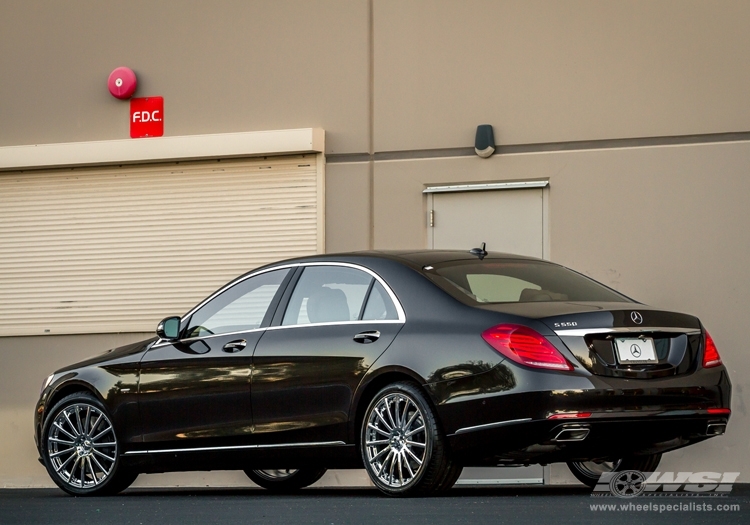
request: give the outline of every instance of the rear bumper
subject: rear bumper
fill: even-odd
[[[550,420],[536,420],[512,422],[492,428],[483,428],[466,431],[448,436],[449,443],[456,458],[465,465],[486,466],[505,464],[549,463],[574,460],[615,459],[626,456],[662,453],[696,443],[723,433],[728,420],[726,416],[719,417],[697,412],[676,416],[664,414],[645,417],[637,413],[611,419],[607,414],[597,414],[585,420],[570,421]]]
[[[682,376],[649,380],[620,379],[549,372],[528,371],[522,375],[516,370],[517,384],[527,387],[526,392],[516,387],[500,394],[483,387],[481,378],[469,378],[472,388],[457,383],[454,388],[431,388],[431,394],[438,395],[436,406],[454,456],[465,465],[519,464],[614,458],[630,455],[654,454],[683,447],[723,433],[729,418],[729,413],[715,413],[717,409],[729,409],[731,399],[731,384],[723,366]],[[534,385],[552,385],[554,389],[533,390]],[[573,418],[573,413],[586,416]]]

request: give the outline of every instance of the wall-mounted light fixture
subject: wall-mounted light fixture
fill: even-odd
[[[482,158],[489,158],[495,151],[495,143],[492,125],[486,124],[477,126],[475,142],[475,153]]]

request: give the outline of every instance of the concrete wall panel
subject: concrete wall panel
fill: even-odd
[[[117,66],[128,66],[138,74],[139,86],[135,96],[163,96],[165,100],[165,136],[312,127],[326,128],[328,153],[367,151],[368,82],[367,5],[366,0],[320,0],[313,2],[286,0],[248,1],[238,0],[159,2],[143,0],[115,3],[81,0],[58,2],[25,0],[5,2],[0,10],[0,65],[3,80],[0,84],[0,146],[129,138],[129,103],[112,98],[107,89],[108,76]]]
[[[326,253],[332,253],[346,251],[366,250],[369,246],[370,228],[370,198],[369,167],[368,163],[343,163],[326,165]]]
[[[497,144],[513,144],[744,131],[749,130],[750,54],[750,34],[747,30],[750,3],[739,1],[710,2],[690,0],[604,2],[596,0],[469,0],[458,2],[450,0],[376,0],[374,5],[375,77],[375,151],[384,151],[472,146],[477,124],[494,124]]]

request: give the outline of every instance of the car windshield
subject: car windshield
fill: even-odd
[[[455,296],[481,303],[555,302],[568,301],[625,302],[631,302],[628,298],[582,275],[561,266],[541,261],[509,260],[495,260],[477,261],[453,261],[425,267],[427,275],[442,288]]]

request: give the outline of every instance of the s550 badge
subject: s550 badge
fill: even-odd
[[[554,328],[574,327],[577,326],[577,322],[555,322],[554,324]]]

